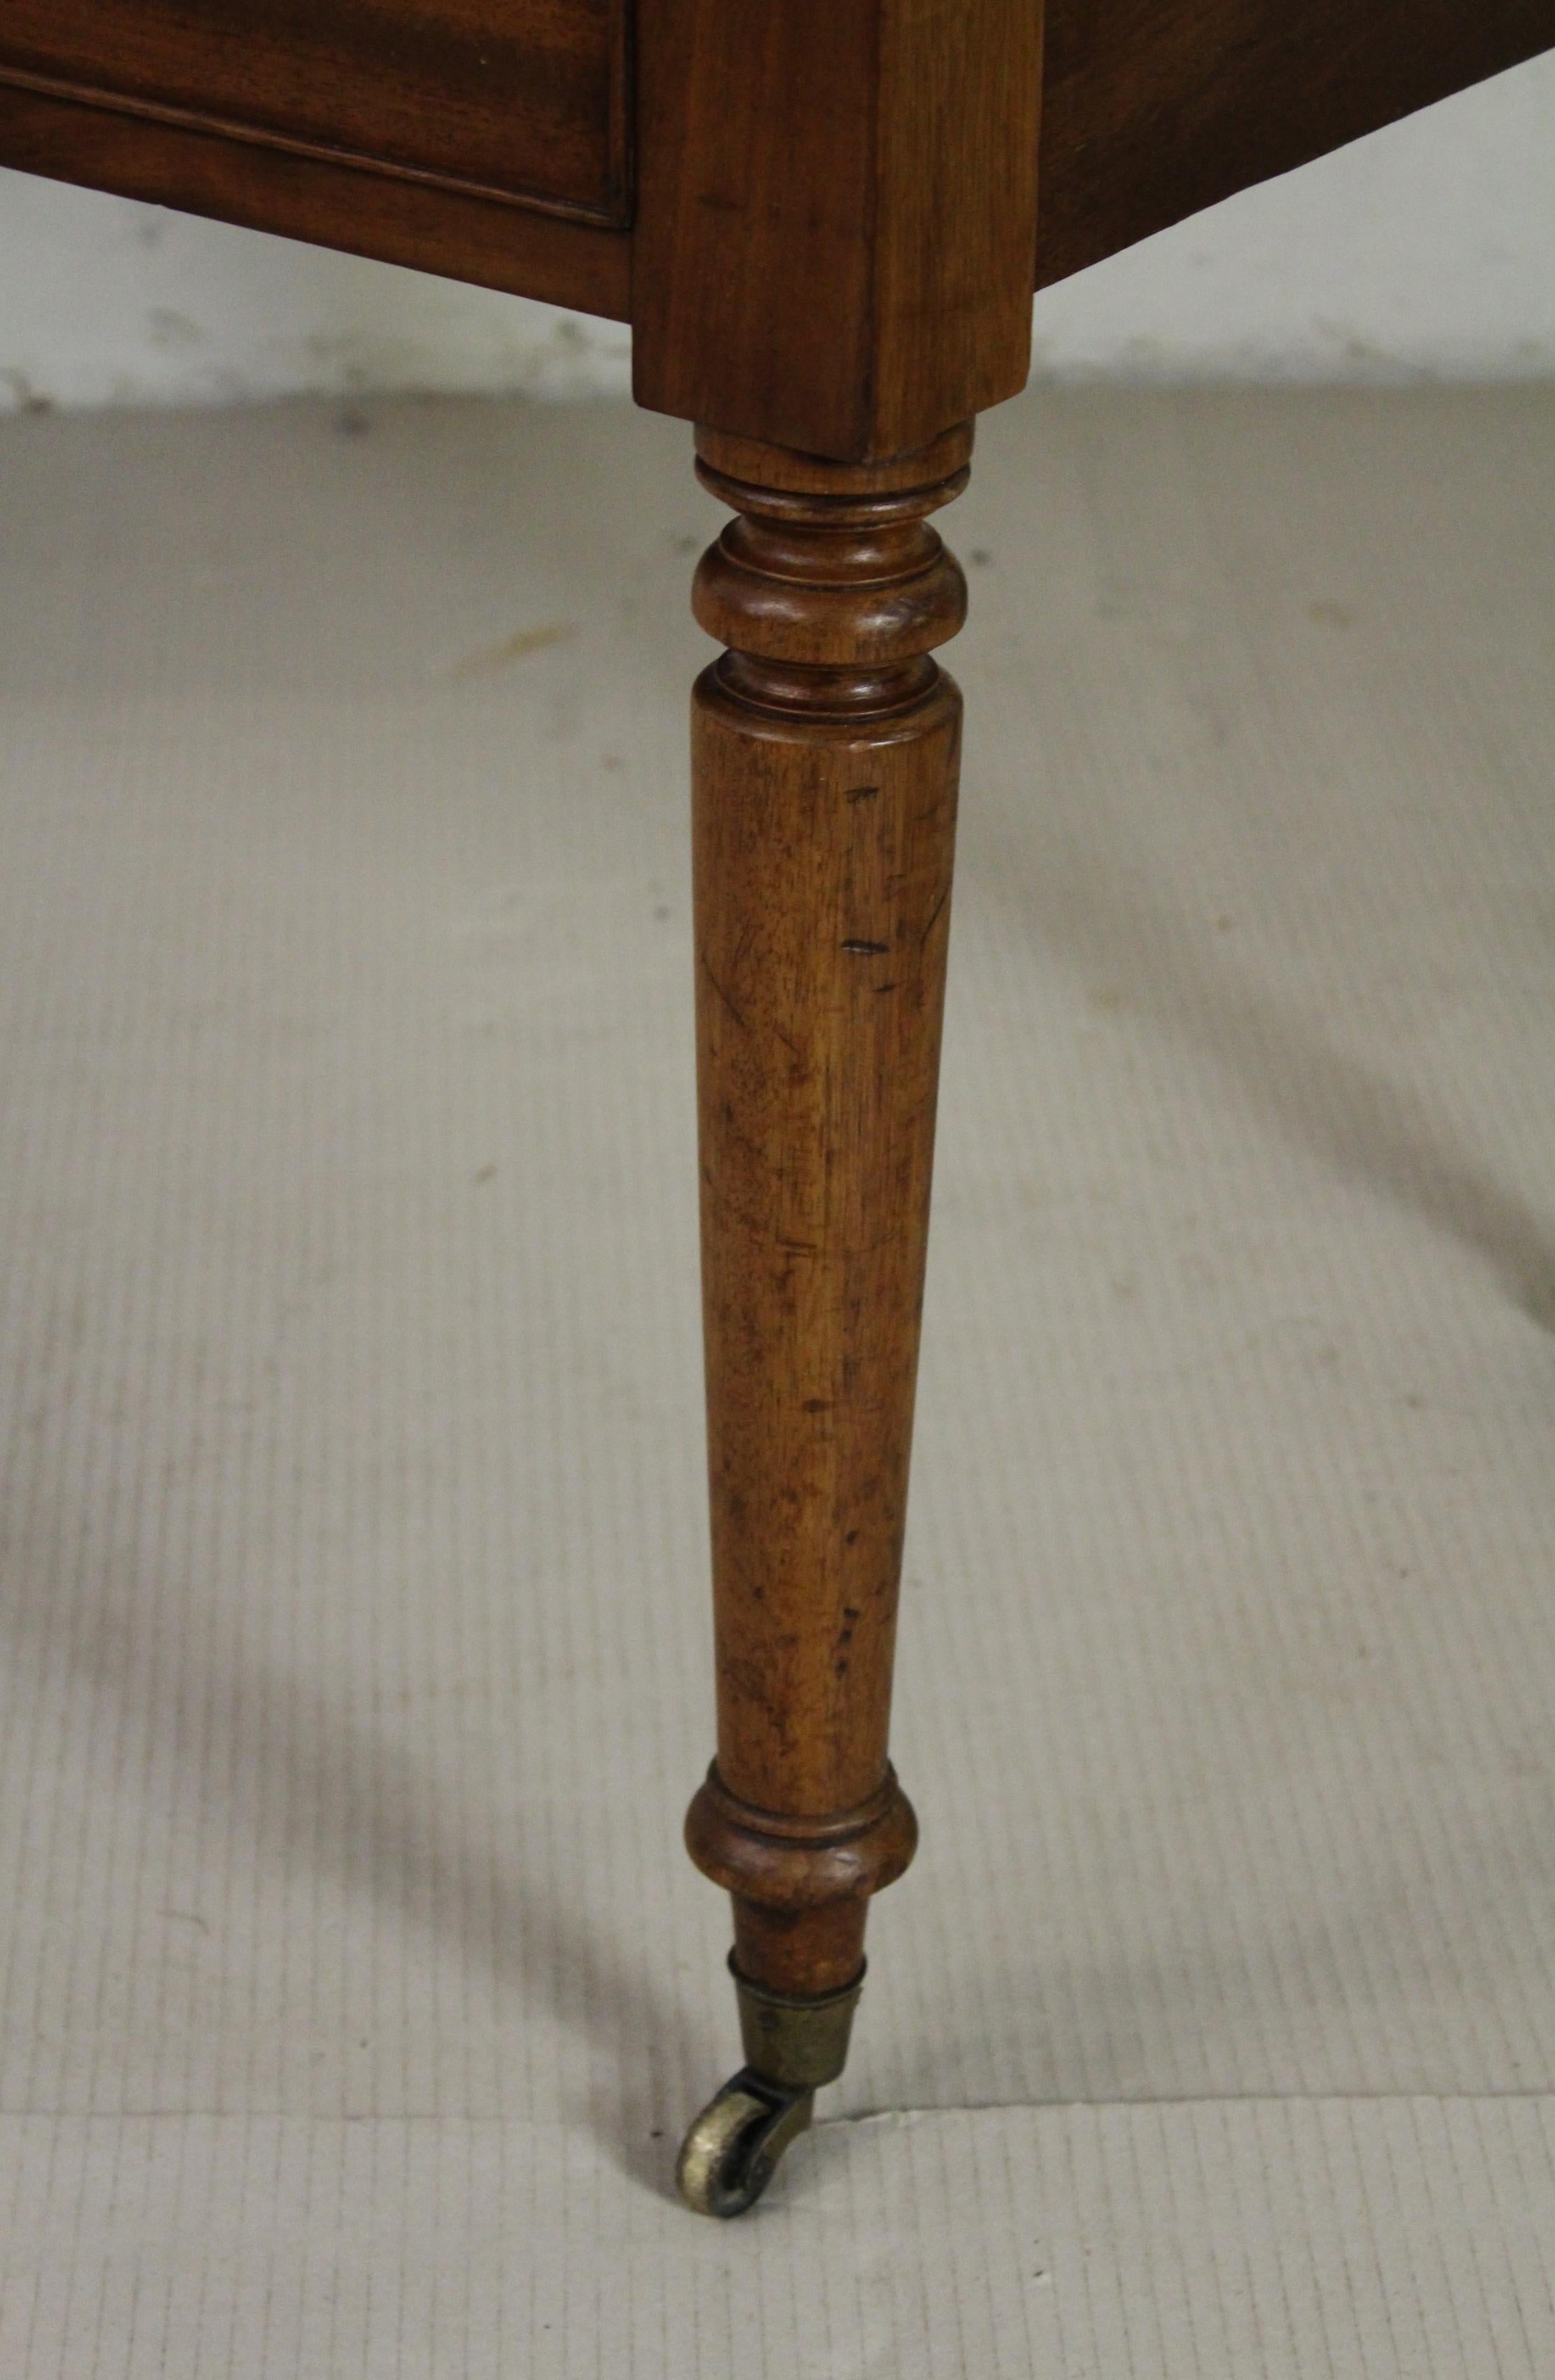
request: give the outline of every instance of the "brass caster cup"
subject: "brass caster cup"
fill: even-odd
[[[854,2015],[865,1980],[864,1967],[845,1988],[814,1998],[793,1998],[766,1990],[742,1975],[731,1958],[729,1963],[735,1987],[743,2046],[747,2067],[770,2082],[790,2091],[813,2091],[837,2079],[844,2069]]]

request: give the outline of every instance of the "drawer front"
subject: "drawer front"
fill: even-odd
[[[627,0],[255,0],[237,10],[230,0],[5,0],[0,9],[0,80],[233,133],[237,137],[614,224],[627,219]]]

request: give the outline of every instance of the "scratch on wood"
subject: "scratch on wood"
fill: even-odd
[[[948,881],[939,898],[920,937],[920,947],[926,945],[948,902],[951,888]]]
[[[708,979],[723,1003],[742,1031],[748,1033],[750,1029],[747,1021],[714,972],[704,951],[699,954],[701,966]]]

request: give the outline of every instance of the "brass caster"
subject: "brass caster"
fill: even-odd
[[[683,2198],[693,2211],[724,2220],[744,2212],[762,2195],[786,2147],[812,2121],[813,2090],[786,2091],[761,2079],[747,2067],[737,2072],[694,2120],[684,2141],[677,2166],[677,2180]]]
[[[772,1992],[744,1978],[731,1957],[747,2063],[694,2120],[682,2146],[676,2174],[682,2195],[693,2211],[725,2218],[742,2213],[761,2196],[788,2144],[811,2123],[815,2091],[838,2078],[844,2070],[852,2022],[863,1982],[863,1969],[848,1986],[820,1997],[801,1998]]]

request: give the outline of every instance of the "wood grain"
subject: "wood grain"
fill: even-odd
[[[630,316],[630,236],[514,205],[393,177],[0,84],[0,164],[539,298],[581,311],[626,322]]]
[[[1555,45],[1555,0],[1048,0],[1037,284],[1060,279],[1241,189],[1288,170]]]
[[[702,477],[737,513],[697,574],[697,617],[729,650],[699,682],[693,708],[694,876],[704,1307],[719,1730],[716,1771],[693,1805],[686,1839],[699,1865],[734,1892],[740,1971],[778,1991],[825,1992],[857,1973],[867,1897],[905,1867],[916,1840],[910,1813],[887,1767],[887,1728],[926,1249],[960,738],[960,695],[930,657],[964,616],[965,582],[925,516],[966,483],[966,430],[893,469],[826,473],[824,467],[701,432]]]
[[[226,0],[145,0],[107,7],[99,0],[8,0],[0,17],[0,77],[33,89],[319,155],[623,225],[629,210],[626,61],[627,0],[249,0],[237,26]]]
[[[1041,14],[1034,0],[783,0],[783,6],[729,6],[726,0],[638,0],[638,207],[635,253],[635,385],[640,403],[723,430],[843,460],[902,454],[1023,385],[1029,356]]]

